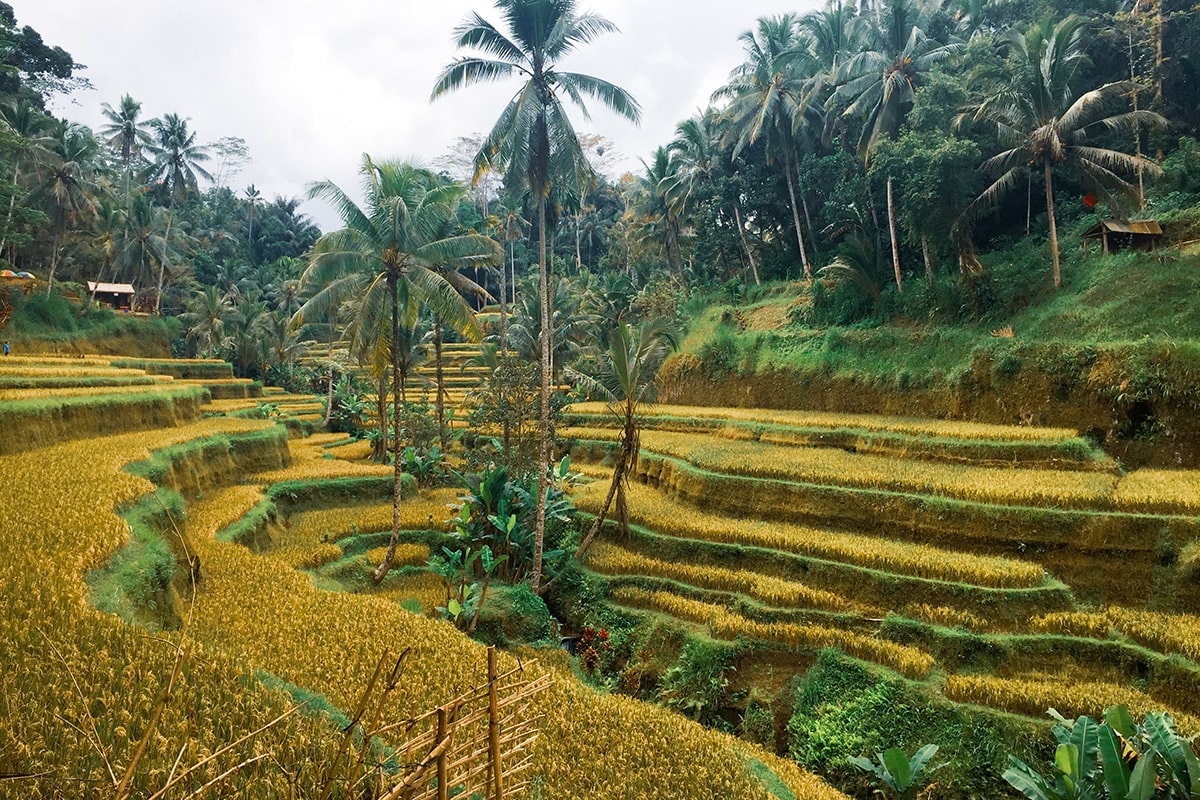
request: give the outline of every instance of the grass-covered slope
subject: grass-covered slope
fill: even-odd
[[[1034,264],[1040,251],[1026,246],[1002,253],[989,262],[992,293],[1004,293],[977,322],[922,322],[919,312],[847,326],[820,324],[811,312],[811,288],[803,284],[779,285],[756,292],[752,302],[711,305],[692,325],[682,348],[664,367],[659,381],[664,402],[694,404],[704,397],[732,406],[936,417],[981,422],[1062,426],[1086,432],[1124,460],[1190,465],[1200,458],[1196,421],[1200,407],[1200,312],[1190,300],[1200,291],[1200,256],[1168,248],[1156,254],[1069,256],[1066,286],[1057,293],[1045,287]],[[915,282],[906,291],[913,312],[925,287]],[[1011,325],[1013,337],[993,335]]]

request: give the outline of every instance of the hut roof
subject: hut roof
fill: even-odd
[[[1159,236],[1163,235],[1163,231],[1159,223],[1154,220],[1103,220],[1085,232],[1084,237],[1099,237],[1103,232],[1127,234],[1150,235]]]
[[[87,281],[88,292],[122,294],[134,294],[137,292],[132,285],[125,283],[121,284],[115,283],[98,283]]]

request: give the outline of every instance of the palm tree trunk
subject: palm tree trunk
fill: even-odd
[[[536,501],[536,517],[533,562],[530,574],[530,586],[535,593],[539,591],[543,572],[543,559],[549,467],[551,458],[550,403],[552,372],[551,353],[550,290],[547,260],[545,192],[540,190],[536,192],[538,199],[539,252],[541,347],[541,366],[540,387],[541,391],[540,426],[540,440],[538,466],[538,493]]]
[[[382,561],[371,577],[377,585],[385,578],[393,563],[401,527],[402,461],[400,457],[399,435],[392,438],[393,458],[393,526],[388,548]],[[392,347],[391,369],[393,386],[393,415],[397,421],[400,417],[399,400],[401,383],[399,357],[399,347]],[[392,330],[392,341],[398,345],[400,338],[398,302],[398,276],[388,275],[388,281],[391,298]]]
[[[330,309],[330,317],[328,326],[329,330],[328,335],[328,350],[327,354],[328,364],[327,389],[327,404],[325,418],[322,425],[327,428],[331,419],[332,413],[333,397],[334,365],[332,348],[334,343],[335,314],[332,303]]]
[[[47,295],[48,299],[51,294],[58,259],[61,248],[61,234],[56,234],[53,246],[48,278]]]
[[[173,215],[174,199],[173,195],[170,203],[166,229],[164,234],[163,249],[160,258],[160,267],[156,297],[155,310],[157,313],[161,313],[161,304],[163,288],[168,256],[170,230],[173,223]]]
[[[580,560],[590,547],[594,539],[600,530],[625,477],[626,466],[633,462],[631,450],[636,446],[635,421],[631,415],[626,417],[621,444],[621,453],[615,467],[613,476],[608,493],[604,502],[592,525],[574,554],[576,560]]]
[[[507,310],[506,301],[508,289],[507,272],[506,266],[502,263],[500,271],[500,347],[502,355],[507,353]],[[510,261],[514,260],[514,248],[513,243],[510,239]]]
[[[377,403],[377,411],[381,435],[376,444],[373,455],[376,461],[383,463],[388,450],[389,434],[389,422],[387,414],[387,370],[382,370],[379,379]]]
[[[688,299],[688,287],[682,257],[677,223],[668,215],[667,220],[667,241],[668,259],[678,279],[685,299]]]
[[[97,277],[94,288],[91,294],[89,304],[94,306],[95,298],[99,285],[103,278],[104,274],[107,269],[110,259],[108,253],[106,252],[102,261]]]
[[[7,235],[15,210],[16,191],[10,198],[10,201],[3,235],[0,235],[0,257],[2,257],[5,248],[7,244]],[[19,167],[20,163],[17,159],[14,164],[14,169],[12,182],[15,188],[19,177]]]
[[[934,271],[928,235],[923,232],[921,238],[922,250],[925,268],[927,285],[932,287],[934,280]]]
[[[900,259],[896,227],[893,188],[893,179],[889,176],[887,183],[887,203],[889,230],[892,252],[894,273],[898,291],[902,293],[903,289]]]
[[[448,452],[447,430],[446,425],[444,376],[442,348],[442,327],[439,319],[435,319],[434,333],[436,396],[435,404],[439,436],[439,442],[442,453]]]
[[[1054,205],[1051,170],[1048,162],[1044,167],[1046,186],[1046,195],[1051,247],[1052,251],[1053,279],[1055,289],[1061,288],[1061,278],[1059,252]]]
[[[735,217],[742,245],[747,255],[754,279],[756,285],[761,285],[761,280],[753,252],[750,247],[747,239],[740,211],[739,204],[735,203],[734,207]]]
[[[805,277],[810,283],[814,278],[804,242],[795,189],[793,171],[791,165],[792,160],[790,148],[786,148],[785,170],[792,214]]]
[[[819,263],[821,259],[820,251],[815,227],[813,225],[805,195],[801,193],[801,204],[803,209],[806,224],[812,244],[815,257]]]

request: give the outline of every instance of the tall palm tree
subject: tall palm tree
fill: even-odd
[[[658,147],[650,163],[642,162],[646,173],[638,179],[640,190],[635,208],[649,231],[653,231],[653,238],[659,239],[667,258],[668,263],[686,298],[687,294],[687,280],[684,270],[681,245],[682,229],[678,205],[671,202],[668,192],[676,178],[678,162],[672,159],[666,147]]]
[[[65,238],[72,224],[79,220],[90,220],[95,217],[97,205],[92,178],[92,163],[98,151],[97,142],[89,129],[73,124],[63,127],[53,158],[44,174],[40,193],[44,196],[54,237],[47,284],[47,298],[51,293],[55,275]]]
[[[979,213],[1017,185],[1030,168],[1043,172],[1052,256],[1053,287],[1061,288],[1061,272],[1055,213],[1053,180],[1055,173],[1077,180],[1100,194],[1113,207],[1136,196],[1137,186],[1120,173],[1136,176],[1140,172],[1162,174],[1158,165],[1144,158],[1091,143],[1099,134],[1128,134],[1140,127],[1164,125],[1165,119],[1149,110],[1127,110],[1135,84],[1128,81],[1112,83],[1079,94],[1075,85],[1086,59],[1085,48],[1086,20],[1072,15],[1048,29],[1045,25],[1024,33],[1012,32],[1005,40],[1010,52],[1004,85],[976,106],[968,118],[994,134],[1005,149],[983,163],[984,170],[1000,176],[964,211],[965,219]]]
[[[608,19],[591,13],[580,13],[576,0],[495,0],[509,30],[507,35],[476,12],[455,29],[456,46],[480,53],[459,58],[442,69],[432,92],[433,99],[466,86],[517,77],[523,84],[509,102],[485,140],[476,159],[476,174],[496,170],[526,184],[536,204],[539,236],[539,270],[543,340],[541,344],[541,435],[535,541],[530,583],[536,592],[541,584],[551,439],[550,428],[551,361],[550,288],[547,258],[547,197],[554,184],[584,185],[591,171],[563,102],[564,96],[587,113],[584,96],[593,98],[621,116],[637,123],[641,110],[633,97],[617,86],[594,76],[559,70],[557,63],[600,35],[618,30]]]
[[[230,338],[226,330],[227,325],[233,318],[236,312],[234,301],[229,294],[221,292],[218,286],[208,285],[194,295],[180,318],[186,327],[186,338],[195,343],[198,355],[202,357],[213,357],[229,344]]]
[[[921,27],[918,9],[910,0],[888,0],[877,16],[879,23],[870,33],[870,44],[842,64],[838,71],[836,96],[848,103],[843,116],[858,120],[861,125],[857,155],[868,166],[878,144],[886,138],[894,139],[912,106],[922,74],[960,49],[960,42],[941,43],[929,38]],[[887,180],[887,199],[889,230],[892,249],[894,277],[898,290],[903,291],[892,180],[890,175]]]
[[[301,322],[307,310],[334,295],[350,296],[386,290],[391,314],[391,342],[400,342],[402,323],[411,329],[422,303],[465,336],[478,341],[480,331],[472,309],[442,273],[446,268],[488,266],[502,258],[502,250],[489,238],[476,234],[444,236],[445,227],[466,190],[458,184],[446,183],[427,170],[399,162],[375,162],[365,155],[362,167],[365,206],[358,205],[345,191],[327,180],[310,186],[309,198],[322,199],[332,204],[346,226],[323,236],[314,247],[301,282],[322,288],[296,314]],[[393,492],[393,530],[386,556],[372,576],[376,582],[382,581],[390,569],[400,534],[400,521],[402,461],[398,442],[393,440],[394,471]],[[400,419],[401,377],[397,346],[392,348],[393,418]]]
[[[161,119],[152,120],[150,124],[154,131],[154,142],[149,149],[155,158],[151,173],[151,180],[160,182],[163,191],[168,198],[167,238],[169,238],[176,202],[186,202],[190,194],[197,192],[199,179],[212,180],[212,176],[202,165],[211,158],[208,147],[196,143],[196,133],[188,129],[188,119],[174,114],[167,114]],[[165,252],[161,260],[155,304],[155,310],[160,312],[165,273],[170,264]]]
[[[54,150],[56,143],[53,120],[26,98],[15,102],[0,104],[0,123],[18,137],[18,146],[13,158],[12,184],[22,186],[22,171],[31,164],[49,163],[55,160]],[[14,193],[10,198],[3,233],[0,237],[0,256],[9,243],[9,233],[12,225],[18,194]]]
[[[127,222],[116,244],[114,260],[114,275],[127,279],[130,283],[144,285],[153,279],[153,265],[162,262],[175,254],[174,242],[170,238],[167,210],[152,203],[148,195],[142,194],[135,198],[128,213]]]
[[[813,280],[813,272],[804,240],[796,189],[797,154],[794,136],[795,120],[805,118],[810,111],[816,62],[807,48],[808,42],[800,33],[797,18],[789,13],[782,16],[759,18],[757,30],[744,32],[741,37],[747,60],[733,71],[727,84],[715,93],[713,99],[730,98],[730,103],[724,115],[728,123],[726,138],[733,144],[733,158],[737,157],[746,147],[763,138],[768,165],[782,159],[800,256],[806,279]]]
[[[583,556],[599,531],[615,499],[618,522],[624,532],[628,533],[629,518],[625,490],[629,477],[636,469],[639,451],[639,413],[644,405],[654,401],[656,394],[655,375],[662,362],[676,346],[675,336],[659,321],[652,321],[635,328],[627,323],[619,323],[608,332],[598,371],[591,375],[569,370],[568,374],[591,398],[605,402],[610,412],[622,426],[614,472],[607,496],[591,527],[575,553],[577,559]]]
[[[108,122],[100,128],[99,133],[107,138],[104,142],[119,153],[124,173],[124,193],[128,201],[130,193],[130,184],[134,161],[139,157],[142,149],[151,145],[153,141],[146,123],[140,119],[142,105],[126,93],[121,99],[116,110],[108,103],[102,103],[102,113]]]
[[[247,218],[248,222],[247,231],[247,245],[250,250],[251,257],[253,257],[253,232],[255,213],[258,205],[262,203],[263,197],[261,193],[254,184],[251,184],[243,191],[247,202]]]

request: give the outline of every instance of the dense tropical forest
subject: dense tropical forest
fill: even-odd
[[[304,197],[269,196],[241,179],[254,157],[243,138],[206,139],[183,107],[151,110],[129,95],[101,99],[105,122],[93,129],[51,111],[62,97],[92,102],[87,69],[0,4],[0,434],[0,538],[13,556],[0,570],[0,650],[0,796],[59,797],[86,785],[103,797],[193,797],[238,784],[255,797],[504,797],[499,751],[514,746],[532,797],[1027,797],[1031,799],[1195,797],[1200,767],[1189,737],[1200,730],[1200,316],[1200,9],[1190,0],[824,0],[817,9],[744,21],[741,62],[633,173],[614,174],[614,141],[586,130],[589,105],[638,123],[639,99],[603,77],[570,71],[571,57],[621,32],[574,0],[499,0],[460,22],[433,85],[392,87],[437,103],[450,93],[509,98],[429,165],[364,153],[355,187],[313,175]],[[444,731],[481,685],[492,693],[487,738],[453,751]],[[502,736],[495,686],[528,668],[533,677],[513,690],[533,710]],[[471,763],[486,752],[488,783],[447,786],[446,760]],[[415,758],[394,739],[431,722]],[[304,203],[328,206],[339,224],[322,231]],[[49,682],[27,666],[37,660],[63,673]]]

